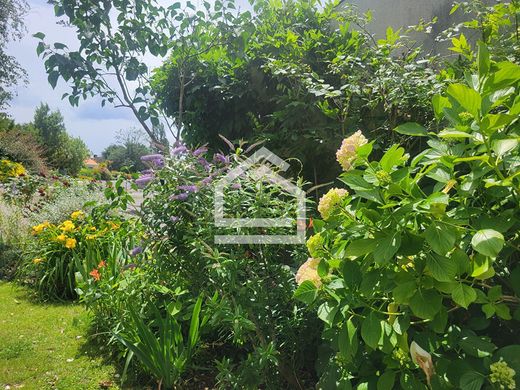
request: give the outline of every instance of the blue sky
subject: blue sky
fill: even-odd
[[[76,46],[76,40],[73,30],[57,25],[52,6],[48,4],[43,0],[33,0],[28,3],[31,9],[26,16],[25,21],[27,33],[21,41],[11,42],[8,46],[8,52],[15,57],[28,73],[28,84],[19,86],[16,90],[17,94],[6,111],[14,119],[20,123],[26,123],[32,121],[35,108],[42,102],[47,102],[52,109],[59,109],[63,115],[68,132],[72,135],[81,137],[94,154],[100,154],[103,149],[115,140],[117,130],[140,126],[128,108],[114,108],[110,106],[101,107],[100,99],[91,99],[80,102],[79,107],[71,107],[67,100],[61,100],[61,96],[67,91],[67,87],[61,80],[54,91],[48,83],[42,59],[36,55],[36,47],[38,40],[31,35],[40,32],[46,33],[46,42],[62,42],[72,47]],[[161,64],[161,59],[155,58],[148,63],[150,69]],[[242,8],[249,8],[247,0],[237,0],[237,4]],[[160,2],[168,4],[172,2],[164,0]]]

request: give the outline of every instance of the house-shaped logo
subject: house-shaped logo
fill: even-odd
[[[238,228],[263,227],[261,228],[291,227],[296,225],[296,233],[291,235],[215,235],[215,244],[305,244],[306,225],[305,192],[295,184],[276,173],[270,166],[276,167],[279,171],[284,172],[289,168],[289,164],[263,146],[252,155],[242,162],[235,168],[231,170],[215,184],[214,215],[215,227]],[[289,195],[295,198],[296,206],[295,218],[224,218],[224,197],[225,189],[233,184],[235,180],[244,175],[248,175],[258,180],[266,180],[278,186]]]

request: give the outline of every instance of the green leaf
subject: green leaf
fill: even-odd
[[[466,372],[461,376],[459,384],[461,390],[480,390],[483,385],[485,380],[485,376],[477,372]]]
[[[396,303],[403,304],[407,304],[410,298],[415,294],[417,290],[417,286],[415,281],[412,281],[403,283],[394,288],[393,293],[394,299]]]
[[[401,237],[398,231],[391,235],[376,238],[376,247],[373,253],[374,258],[377,263],[384,263],[389,261],[397,252],[401,244]]]
[[[520,66],[511,62],[505,61],[497,64],[498,71],[490,76],[490,81],[495,89],[499,89],[517,83],[520,78]]]
[[[470,304],[476,300],[477,296],[476,291],[472,287],[462,283],[458,283],[451,293],[453,301],[459,305],[467,309]]]
[[[297,289],[294,293],[294,298],[307,304],[311,304],[316,299],[317,295],[317,289],[313,282],[307,280],[302,283]]]
[[[51,86],[54,89],[56,87],[58,78],[59,78],[59,74],[57,71],[53,71],[49,73],[48,77],[48,81]]]
[[[383,333],[383,329],[381,325],[381,321],[375,313],[376,312],[371,312],[363,321],[361,328],[361,336],[367,345],[374,349],[376,349]]]
[[[478,64],[478,71],[479,75],[481,78],[485,76],[489,71],[490,67],[490,57],[488,49],[486,45],[482,42],[478,42],[478,52],[477,56]]]
[[[437,253],[443,256],[448,252],[453,249],[455,243],[457,238],[457,233],[456,229],[448,225],[434,221],[428,227],[425,231],[424,234],[426,241],[433,250]]]
[[[410,307],[412,311],[417,317],[425,319],[433,319],[440,310],[442,305],[442,297],[439,293],[432,289],[426,290],[421,289],[416,291],[414,295],[410,300]]]
[[[44,39],[45,38],[45,34],[41,32],[40,32],[33,34],[33,37],[40,39]]]
[[[345,324],[341,329],[338,335],[338,345],[340,354],[345,358],[349,360],[356,354],[358,347],[358,342],[357,329],[351,319],[348,319]]]
[[[376,247],[376,241],[373,239],[360,239],[351,242],[346,248],[345,251],[347,256],[353,256],[357,257],[365,255],[372,252]]]
[[[319,318],[327,324],[327,325],[332,326],[335,317],[337,313],[339,308],[336,304],[329,302],[325,302],[319,306],[317,312],[318,318]]]
[[[377,382],[377,390],[392,390],[395,382],[395,377],[396,375],[394,371],[388,370],[387,370],[380,376]]]
[[[432,103],[436,119],[439,120],[443,118],[444,110],[444,108],[450,108],[451,106],[449,99],[440,95],[434,95],[432,99]]]
[[[448,95],[453,99],[461,106],[475,117],[477,117],[481,106],[481,98],[479,94],[474,90],[462,84],[451,84],[447,89]]]
[[[443,256],[436,254],[428,254],[426,260],[426,267],[430,272],[433,277],[437,280],[441,282],[449,282],[454,280],[458,270],[457,264],[452,260]]]
[[[471,243],[474,249],[485,256],[495,258],[499,253],[502,249],[504,244],[504,238],[502,234],[494,230],[490,229],[484,229],[478,231],[473,237]]]
[[[380,161],[380,165],[383,170],[390,173],[393,167],[397,165],[402,161],[405,150],[401,147],[398,147],[398,145],[394,145],[388,149],[382,157]]]
[[[421,125],[417,123],[413,122],[409,122],[400,125],[394,128],[394,131],[401,134],[413,136],[428,136],[428,133],[426,129]]]

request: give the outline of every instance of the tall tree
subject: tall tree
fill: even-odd
[[[23,17],[28,9],[27,4],[24,0],[0,0],[0,109],[4,108],[13,95],[11,88],[21,82],[25,82],[26,73],[14,57],[7,54],[5,50],[7,43],[13,40],[21,39],[25,31],[23,21]]]

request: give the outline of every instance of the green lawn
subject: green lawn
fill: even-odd
[[[88,315],[80,305],[66,304],[46,304],[31,302],[26,291],[17,287],[10,283],[0,282],[0,390],[5,388],[78,390],[83,389],[118,389],[115,367],[102,359],[103,351],[98,349],[87,343]]]

